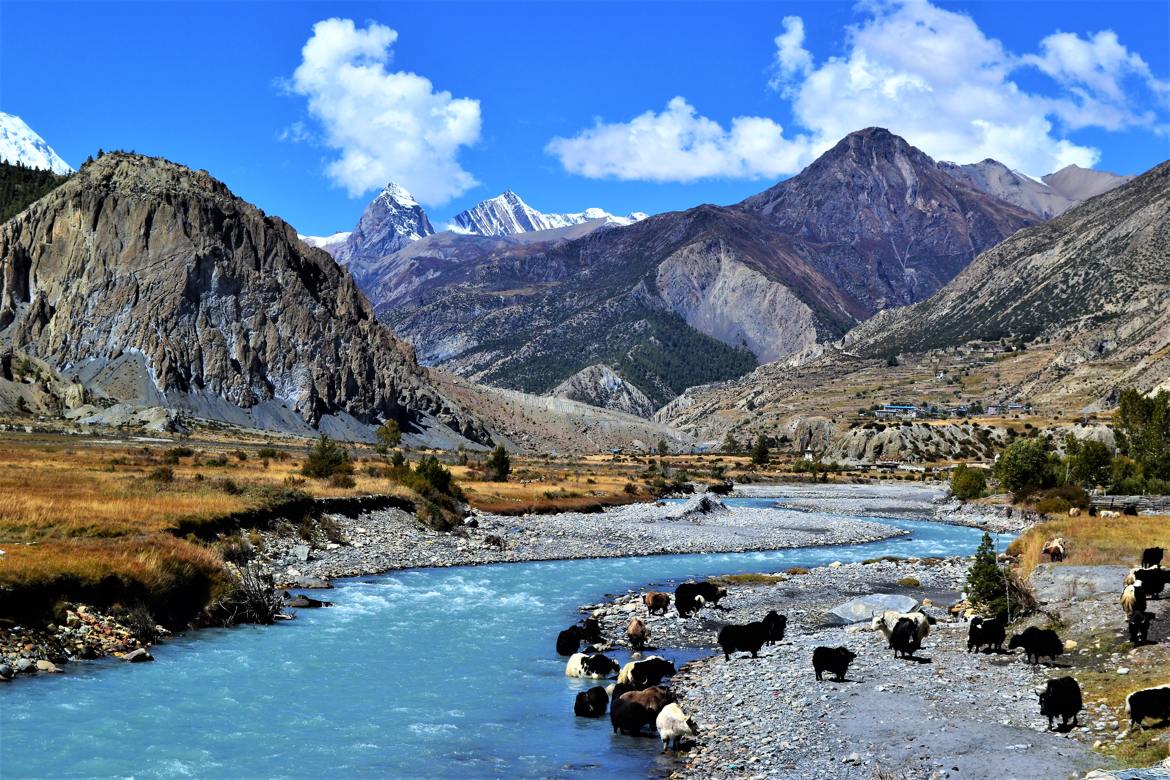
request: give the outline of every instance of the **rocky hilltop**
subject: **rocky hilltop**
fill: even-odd
[[[1009,202],[1044,219],[1051,219],[1083,201],[1121,185],[1133,177],[1121,176],[1107,172],[1085,169],[1072,165],[1038,180],[1013,170],[993,159],[986,159],[978,163],[961,165],[949,162],[938,162],[939,169],[978,190]]]
[[[290,226],[241,200],[211,176],[161,159],[113,152],[85,166],[78,174],[0,227],[0,338],[6,354],[0,399],[25,398],[12,368],[27,358],[76,389],[62,404],[161,406],[195,417],[276,430],[311,433],[315,429],[350,438],[365,438],[380,420],[395,419],[418,441],[491,443],[492,438],[484,424],[438,392],[415,361],[413,351],[380,323],[350,276],[324,252],[301,243]]]
[[[646,418],[652,417],[655,410],[653,403],[637,388],[626,381],[609,366],[599,364],[586,367],[554,388],[549,395],[556,397],[579,401],[596,407],[608,409]]]
[[[1025,226],[1040,221],[1032,214],[972,187],[941,170],[929,156],[883,128],[869,128],[848,135],[799,174],[741,203],[740,208],[756,213],[780,231],[806,242],[813,265],[870,313],[924,299],[947,283],[977,255]]]
[[[1132,341],[1162,319],[1170,290],[1170,163],[1164,163],[1125,185],[1090,200],[1050,222],[1019,233],[977,258],[949,285],[932,298],[908,308],[886,312],[850,333],[844,342],[850,351],[869,355],[922,351],[971,341],[1007,338],[1019,341],[1065,339],[1091,332],[1102,336],[1096,350],[1100,356]]]
[[[576,373],[596,363],[617,366],[626,380],[659,406],[694,384],[739,377],[760,361],[813,358],[830,342],[883,307],[918,301],[946,283],[979,252],[1039,218],[948,176],[929,157],[882,129],[853,133],[798,176],[733,207],[705,205],[542,246],[460,245],[458,262],[432,238],[406,248],[382,265],[390,271],[367,289],[380,315],[417,348],[422,363],[443,367],[474,380],[545,394]]]

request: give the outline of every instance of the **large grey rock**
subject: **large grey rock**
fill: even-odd
[[[301,563],[305,563],[309,560],[310,548],[307,544],[298,544],[293,547],[291,551],[291,557]]]
[[[149,662],[154,660],[152,654],[144,648],[138,648],[122,656],[124,661],[131,663]]]
[[[1041,564],[1030,575],[1029,582],[1037,599],[1043,602],[1048,602],[1067,599],[1071,597],[1089,598],[1100,595],[1115,597],[1120,595],[1124,587],[1124,579],[1130,570],[1125,566],[1089,566]]]
[[[871,620],[875,614],[890,610],[895,610],[901,612],[907,612],[917,606],[917,600],[908,596],[889,594],[871,594],[853,598],[829,610],[827,617],[832,622],[843,625],[862,622]]]
[[[492,440],[481,422],[436,391],[411,348],[379,323],[351,277],[324,252],[302,243],[290,226],[238,198],[208,173],[142,155],[110,152],[0,227],[0,328],[14,351],[38,358],[61,373],[63,382],[79,382],[99,396],[141,406],[179,407],[199,417],[304,433],[308,425],[329,433],[372,438],[372,424],[390,417],[405,423],[432,419],[468,440],[486,444]]]

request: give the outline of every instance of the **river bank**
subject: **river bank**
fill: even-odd
[[[308,540],[288,533],[263,532],[260,559],[278,583],[294,586],[311,578],[325,580],[419,567],[444,567],[495,563],[698,553],[746,552],[830,545],[860,544],[905,535],[903,530],[873,520],[845,517],[806,517],[793,513],[780,514],[766,508],[727,506],[716,496],[703,494],[680,504],[660,502],[627,505],[593,513],[574,512],[516,517],[475,513],[455,533],[438,533],[421,525],[412,515],[397,509],[380,510],[355,517],[331,516],[328,536],[321,533]]]

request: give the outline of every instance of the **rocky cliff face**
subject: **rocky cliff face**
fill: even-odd
[[[98,401],[164,405],[200,417],[284,430],[308,430],[310,426],[344,435],[369,436],[369,425],[395,418],[412,434],[429,430],[449,438],[487,443],[492,439],[483,424],[438,393],[415,362],[412,350],[379,324],[351,277],[322,251],[306,247],[287,224],[238,199],[213,177],[160,159],[120,153],[106,155],[0,228],[0,336],[8,350],[29,355],[85,386]]]
[[[625,413],[649,419],[654,413],[654,406],[650,399],[634,386],[627,382],[616,372],[608,366],[598,364],[586,367],[569,378],[552,390],[549,394],[554,397],[577,401],[597,407]]]
[[[808,242],[813,265],[870,313],[924,299],[955,277],[976,255],[1023,227],[1040,221],[1034,215],[964,184],[939,169],[934,160],[899,137],[881,128],[869,128],[849,135],[796,176],[744,201],[739,207],[755,213],[782,232]]]
[[[1029,403],[1045,417],[1090,416],[1113,408],[1120,389],[1133,386],[1143,391],[1170,389],[1170,171],[1170,163],[1163,163],[1136,179],[1076,206],[1052,221],[1023,230],[978,257],[962,274],[925,302],[881,313],[860,325],[818,359],[796,367],[772,362],[737,380],[692,389],[656,414],[656,419],[716,443],[729,429],[743,440],[761,432],[771,435],[797,417],[823,417],[840,429],[871,405],[903,401],[934,405]],[[900,426],[898,434],[852,433],[832,454],[843,458],[868,456],[873,446],[900,448],[917,442],[922,449],[947,444]]]

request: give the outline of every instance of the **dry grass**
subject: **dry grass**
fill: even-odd
[[[0,569],[0,614],[13,618],[34,621],[49,614],[59,600],[73,600],[104,606],[146,604],[156,619],[168,622],[183,622],[191,619],[206,606],[225,594],[228,584],[222,561],[214,550],[163,533],[144,536],[109,539],[63,539],[31,544],[7,545]]]
[[[1162,516],[1125,517],[1112,519],[1084,516],[1072,517],[1051,515],[1048,520],[1029,529],[1009,546],[1008,553],[1019,556],[1021,576],[1027,577],[1038,564],[1048,560],[1041,552],[1045,542],[1055,537],[1063,537],[1067,544],[1066,564],[1087,565],[1116,564],[1138,566],[1143,548],[1154,546],[1170,547],[1170,517]]]
[[[160,482],[150,479],[153,471],[164,466],[167,445],[146,448],[86,446],[56,447],[16,440],[0,442],[0,494],[6,498],[0,506],[0,543],[81,537],[115,537],[173,530],[182,521],[212,520],[265,504],[275,491],[292,487],[316,497],[395,493],[403,489],[390,479],[366,476],[359,466],[354,488],[338,488],[317,480],[300,480],[297,474],[302,450],[288,460],[263,462],[254,449],[196,447],[196,454],[169,465],[174,481]],[[233,454],[237,449],[249,455],[242,461]]]

